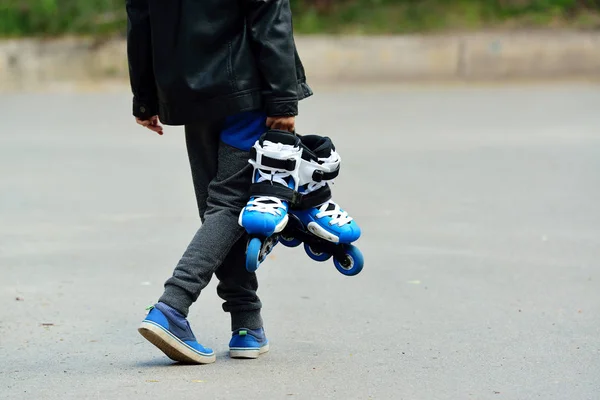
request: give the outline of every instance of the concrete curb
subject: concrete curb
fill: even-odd
[[[311,81],[328,82],[357,80],[362,81],[398,81],[529,79],[533,78],[600,77],[600,33],[588,32],[554,31],[542,32],[532,32],[455,34],[434,36],[348,37],[314,36],[297,38],[297,44]],[[58,82],[65,83],[127,78],[126,45],[122,39],[99,42],[88,38],[67,38],[55,40],[43,40],[29,39],[0,41],[0,91],[37,88]]]

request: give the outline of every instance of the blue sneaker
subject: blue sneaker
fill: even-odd
[[[198,364],[206,364],[215,362],[216,358],[212,349],[204,347],[196,341],[196,339],[186,318],[176,310],[166,304],[158,302],[155,306],[150,307],[148,314],[138,329],[141,335],[157,347],[171,359],[178,362]]]
[[[229,345],[230,349],[230,357],[235,358],[256,359],[260,355],[269,351],[269,343],[263,328],[256,330],[242,328],[233,332]]]

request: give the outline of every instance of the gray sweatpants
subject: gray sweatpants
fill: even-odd
[[[253,167],[248,163],[249,153],[230,146],[220,141],[220,133],[224,122],[205,122],[186,126],[185,131],[187,148],[198,207],[202,224],[189,245],[175,269],[172,277],[166,281],[164,293],[159,301],[166,303],[187,316],[190,307],[198,298],[201,292],[208,284],[214,272],[219,281],[217,293],[224,300],[223,311],[231,313],[232,331],[240,328],[257,329],[263,325],[260,313],[262,305],[256,293],[258,286],[256,275],[245,270],[245,252],[248,239],[244,229],[238,225],[238,215],[247,202]]]

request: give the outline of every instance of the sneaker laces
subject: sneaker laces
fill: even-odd
[[[347,212],[344,211],[335,203],[331,201],[326,203],[325,203],[319,207],[319,213],[316,214],[316,218],[319,219],[325,217],[330,217],[331,219],[329,222],[330,225],[335,225],[342,226],[351,222],[353,218],[349,216]]]
[[[257,196],[249,201],[246,208],[249,211],[255,211],[263,213],[267,213],[272,215],[281,216],[283,211],[286,209],[286,205],[279,198],[268,196]],[[284,179],[291,175],[287,172],[275,172],[258,170],[259,176],[256,182],[257,183],[268,181],[272,183],[278,183],[288,188],[288,184]]]

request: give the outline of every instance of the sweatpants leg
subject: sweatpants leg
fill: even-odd
[[[208,191],[208,184],[216,177],[218,165],[219,133],[222,125],[221,120],[216,122],[195,124],[186,126],[185,131],[186,144],[196,198],[201,221],[204,222],[204,216],[207,207]]]
[[[220,281],[218,293],[225,301],[224,310],[232,313],[232,326],[242,324],[250,329],[262,326],[260,315],[261,303],[256,294],[257,286],[256,276],[247,272],[244,265],[246,236],[244,230],[237,222],[240,211],[247,201],[252,169],[248,162],[249,153],[227,145],[219,140],[219,136],[222,124],[218,123],[186,125],[186,139],[199,211],[203,223],[192,240],[177,266],[172,276],[165,284],[165,291],[160,300],[187,315],[190,307],[210,281],[212,275],[216,270]]]
[[[262,305],[257,293],[258,285],[256,274],[248,272],[245,267],[245,254],[248,238],[245,233],[239,241],[233,246],[225,261],[216,271],[216,275],[219,280],[217,291],[218,295],[225,301],[223,305],[223,311],[231,313],[231,328],[233,332],[239,328],[256,329],[263,327],[263,321],[260,312]]]

